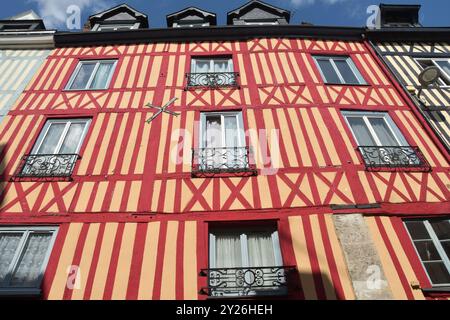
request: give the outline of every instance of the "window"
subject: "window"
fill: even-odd
[[[387,113],[375,112],[355,112],[349,111],[343,113],[359,146],[407,146],[408,144],[392,120]]]
[[[362,85],[366,83],[362,76],[358,70],[350,57],[332,56],[316,56],[314,58],[325,83],[336,84]]]
[[[249,154],[248,149],[245,145],[245,141],[242,117],[242,112],[208,112],[201,114],[199,149],[194,151],[194,171],[219,173],[222,172],[242,172],[251,171],[249,161]]]
[[[25,156],[21,165],[18,175],[20,177],[49,177],[70,176],[72,172],[89,125],[91,119],[51,119],[46,122],[30,154]]]
[[[223,57],[219,57],[213,58],[210,57],[206,58],[193,58],[191,62],[191,73],[187,74],[188,80],[188,87],[202,86],[209,87],[214,87],[237,86],[237,79],[236,81],[237,73],[233,73],[233,63],[231,58]]]
[[[368,169],[381,168],[415,167],[420,169],[429,170],[429,166],[424,157],[417,147],[413,147],[409,146],[406,140],[387,113],[379,112],[369,112],[345,111],[343,114],[350,128],[362,154]]]
[[[51,119],[46,122],[36,143],[32,151],[33,154],[77,154],[81,147],[82,143],[87,131],[90,119]]]
[[[173,24],[174,27],[198,27],[209,26],[209,22],[206,22],[202,20],[180,20]]]
[[[67,86],[67,90],[92,90],[107,89],[111,80],[117,61],[115,60],[102,60],[98,61],[91,60],[87,61],[80,61],[73,74]]]
[[[196,73],[212,73],[229,72],[233,72],[233,66],[231,58],[192,58],[191,72]]]
[[[439,85],[442,86],[450,86],[450,58],[436,58],[434,59],[416,59],[416,60],[420,66],[424,69],[431,66],[435,66],[438,67],[441,72],[441,76],[439,80]]]
[[[115,31],[136,29],[139,27],[139,23],[135,23],[137,24],[102,24],[96,25],[93,29],[93,31]]]
[[[39,294],[41,281],[46,267],[56,234],[56,228],[46,227],[0,227],[0,294]]]
[[[414,220],[406,221],[405,224],[415,247],[418,255],[433,286],[450,286],[450,219],[431,219],[429,220]]]
[[[278,233],[274,228],[264,228],[262,227],[251,230],[236,230],[220,229],[214,230],[210,233],[209,256],[209,267],[208,271],[210,291],[210,295],[227,296],[258,295],[279,294],[286,294],[285,286],[286,282],[282,258],[279,244]]]
[[[245,20],[245,24],[248,25],[277,25],[279,24],[278,20],[264,19],[254,19],[250,20]]]

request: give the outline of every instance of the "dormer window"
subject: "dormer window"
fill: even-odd
[[[227,25],[282,25],[289,24],[290,16],[290,12],[286,10],[279,8],[259,0],[253,0],[236,9],[227,13]]]
[[[201,27],[207,26],[216,25],[216,14],[194,7],[189,7],[180,11],[167,15],[167,27],[178,28]]]
[[[96,31],[122,31],[138,29],[148,28],[148,22],[147,15],[140,12],[125,4],[123,4],[90,16],[86,27],[87,30]]]

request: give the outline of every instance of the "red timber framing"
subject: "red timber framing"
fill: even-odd
[[[430,285],[407,239],[401,218],[415,216],[449,216],[449,178],[448,155],[425,122],[368,45],[362,40],[327,40],[306,38],[258,37],[250,40],[168,42],[59,47],[53,52],[5,119],[0,128],[2,188],[0,210],[0,225],[58,225],[59,229],[43,282],[43,299],[207,299],[199,290],[206,285],[206,278],[199,276],[200,269],[208,268],[208,226],[222,221],[271,221],[277,223],[283,264],[296,266],[298,272],[288,299],[354,299],[355,295],[332,219],[334,213],[363,213],[380,254],[384,269],[397,272],[389,275],[390,286],[395,297],[409,299],[424,298],[423,292],[411,290],[410,282],[418,279],[424,288]],[[250,177],[221,176],[212,178],[191,178],[191,149],[198,146],[198,122],[202,111],[242,111],[244,127],[251,132],[246,138],[247,145],[251,147],[258,174]],[[431,172],[368,172],[352,135],[342,115],[342,110],[386,111],[411,145],[419,147],[432,167]],[[21,157],[30,152],[46,120],[61,117],[88,117],[92,120],[70,181],[10,181]],[[185,74],[190,72],[191,56],[232,56],[234,71],[239,73],[239,88],[187,89]],[[79,60],[118,59],[108,90],[68,91],[64,89]],[[313,59],[314,55],[342,55],[350,57],[366,81],[366,85],[328,85],[324,83]],[[174,97],[179,98],[169,109],[182,114],[178,117],[162,114],[148,125],[144,122],[154,113],[145,104],[162,105]],[[80,281],[78,289],[70,290],[66,284],[71,275],[67,270],[69,266],[79,266]],[[369,209],[355,208],[359,205],[376,205]],[[274,129],[276,140],[271,140],[270,131]],[[261,136],[257,130],[267,129]],[[177,155],[182,161],[173,161]]]

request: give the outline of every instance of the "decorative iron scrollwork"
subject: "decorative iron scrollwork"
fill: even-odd
[[[193,149],[192,166],[192,176],[209,176],[221,173],[228,173],[248,175],[256,175],[256,165],[250,164],[249,147],[229,147],[227,148],[205,148]]]
[[[233,297],[263,295],[287,295],[288,273],[296,268],[289,266],[275,266],[273,267],[229,268],[223,268],[201,269],[201,275],[208,277],[208,287],[202,289],[206,293],[212,297]]]
[[[240,73],[232,72],[216,72],[212,73],[186,73],[187,83],[187,88],[198,87],[218,88],[221,87],[238,87],[237,78]]]
[[[21,163],[15,176],[17,178],[64,177],[70,177],[74,168],[76,162],[79,157],[79,154],[31,154],[23,156]]]
[[[398,170],[425,171],[430,171],[431,167],[418,147],[412,146],[360,146],[358,148],[364,159],[368,171],[380,171],[385,170],[389,171]]]

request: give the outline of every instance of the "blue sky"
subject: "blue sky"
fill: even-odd
[[[149,15],[150,27],[166,27],[165,15],[192,5],[216,13],[218,17],[218,24],[225,24],[227,12],[244,4],[247,0],[16,0],[14,1],[4,1],[2,5],[1,18],[5,18],[30,9],[34,10],[43,17],[47,27],[55,27],[59,29],[65,29],[66,10],[68,6],[75,4],[81,8],[82,18],[81,25],[85,22],[87,17],[91,14],[124,2]],[[379,4],[379,1],[371,0],[269,0],[265,2],[290,10],[293,14],[291,23],[309,22],[320,25],[363,26],[368,18],[366,11],[367,7],[373,4]],[[421,21],[424,26],[450,26],[450,0],[397,0],[393,1],[385,0],[382,3],[422,4]]]

